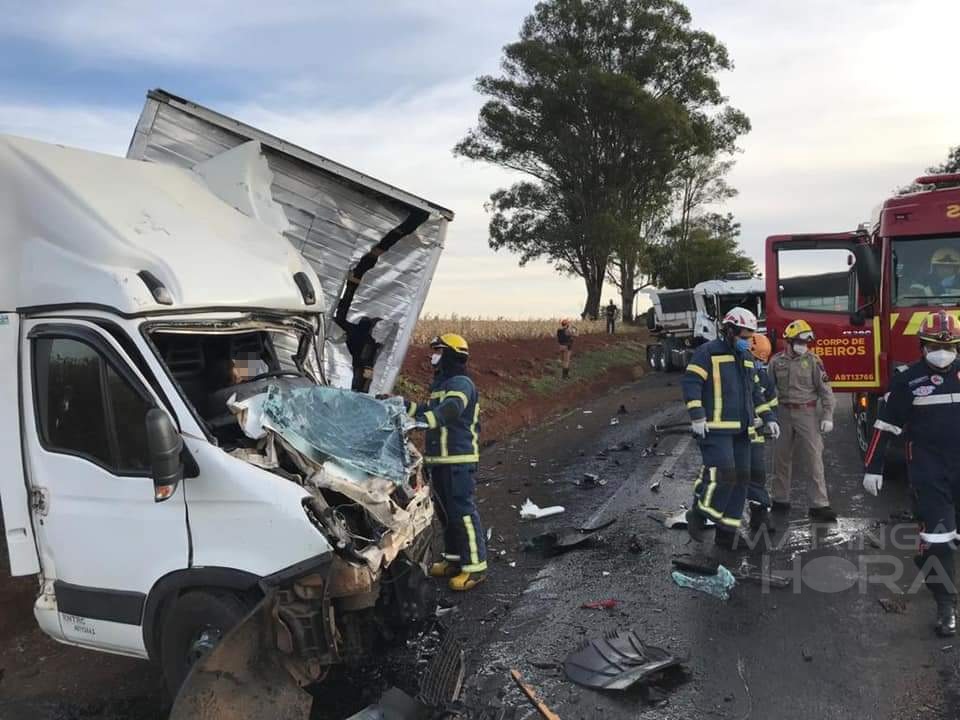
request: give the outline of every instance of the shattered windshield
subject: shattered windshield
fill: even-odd
[[[895,305],[902,307],[930,305],[957,305],[960,300],[960,236],[912,239],[898,239],[893,241],[893,252]]]
[[[404,430],[407,419],[403,401],[397,397],[381,401],[361,393],[323,386],[295,387],[273,384],[269,388],[263,408],[264,426],[275,432],[299,452],[318,463],[331,459],[360,472],[388,479],[401,485],[407,478],[413,462],[406,441]]]

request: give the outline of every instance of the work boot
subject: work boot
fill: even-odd
[[[789,512],[791,508],[791,504],[788,502],[774,500],[772,503],[772,511],[776,513],[785,513]]]
[[[936,597],[937,607],[937,618],[935,630],[936,634],[941,637],[951,637],[955,635],[957,627],[955,603],[956,596],[952,595],[940,595]]]
[[[812,519],[817,522],[837,522],[837,513],[829,506],[824,506],[822,507],[813,507],[809,509],[809,514]]]
[[[476,572],[472,573],[466,572],[461,572],[448,580],[448,587],[454,591],[467,591],[472,589],[481,583],[486,579],[486,572]]]
[[[434,563],[430,566],[429,575],[435,578],[451,578],[461,573],[459,564],[445,559]]]
[[[704,515],[694,507],[687,511],[685,515],[688,533],[693,540],[697,542],[704,542],[707,529],[706,519]]]
[[[749,526],[752,532],[758,532],[765,528],[772,533],[776,529],[771,519],[769,511],[767,507],[759,503],[750,503],[750,519]]]

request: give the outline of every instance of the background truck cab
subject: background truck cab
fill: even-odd
[[[322,679],[327,667],[370,652],[379,631],[395,633],[427,616],[436,607],[424,572],[434,513],[415,450],[405,442],[402,403],[328,388],[327,383],[350,387],[355,374],[346,334],[357,313],[377,314],[387,326],[370,391],[387,390],[402,358],[440,251],[449,212],[234,122],[229,133],[200,120],[200,108],[159,93],[152,95],[132,146],[157,161],[164,158],[151,139],[174,137],[177,120],[196,133],[171,143],[172,164],[118,158],[5,136],[0,137],[0,367],[0,448],[7,460],[0,487],[11,573],[40,577],[34,616],[44,631],[61,642],[159,661],[174,691],[198,658],[265,596],[271,606],[258,616],[275,625],[263,637],[284,638],[284,669],[302,684]],[[381,469],[341,451],[337,439],[369,415],[369,426],[388,433],[397,462]],[[332,431],[311,421],[331,417],[339,406],[348,409],[342,425]]]
[[[784,327],[798,317],[809,321],[817,336],[813,348],[823,361],[834,390],[851,393],[860,450],[866,452],[878,408],[892,375],[920,358],[917,330],[930,312],[943,308],[955,315],[960,309],[960,174],[920,177],[915,184],[923,189],[885,200],[870,224],[848,233],[771,236],[766,245],[768,333],[778,351]]]

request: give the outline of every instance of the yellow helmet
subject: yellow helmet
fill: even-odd
[[[784,331],[784,338],[788,340],[800,339],[809,341],[814,339],[814,333],[812,328],[807,321],[801,319],[797,319],[788,324]]]
[[[930,262],[931,265],[947,265],[960,266],[960,253],[951,248],[940,248],[933,253]]]
[[[446,333],[433,339],[430,344],[431,348],[438,349],[449,349],[456,353],[465,357],[469,356],[469,347],[467,342],[461,335],[453,333]]]

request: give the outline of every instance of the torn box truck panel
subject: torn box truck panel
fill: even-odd
[[[273,624],[250,632],[282,645],[284,671],[306,684],[321,679],[330,665],[362,657],[375,637],[390,637],[433,612],[432,587],[425,573],[434,512],[399,404],[324,385],[320,353],[325,307],[320,279],[310,263],[284,236],[290,220],[272,195],[273,173],[257,140],[249,141],[191,169],[119,158],[0,135],[0,405],[0,448],[8,462],[0,482],[7,545],[12,574],[40,574],[35,616],[42,629],[57,640],[93,649],[159,660],[172,689],[180,686],[196,657],[219,640],[260,598],[271,606],[250,616]],[[250,415],[267,407],[261,428]],[[350,421],[330,422],[337,411]]]
[[[343,325],[345,321],[355,328],[361,318],[379,319],[372,329],[372,339],[379,346],[369,394],[389,392],[396,378],[434,274],[453,212],[216,112],[163,91],[150,91],[127,154],[131,158],[192,169],[252,140],[258,141],[272,173],[271,196],[283,209],[288,225],[282,230],[292,245],[306,257],[319,275],[324,299],[327,332],[323,365],[328,382],[336,387],[351,387],[354,366]],[[232,203],[244,194],[240,187],[226,188],[220,196]],[[215,171],[204,176],[218,181]]]

